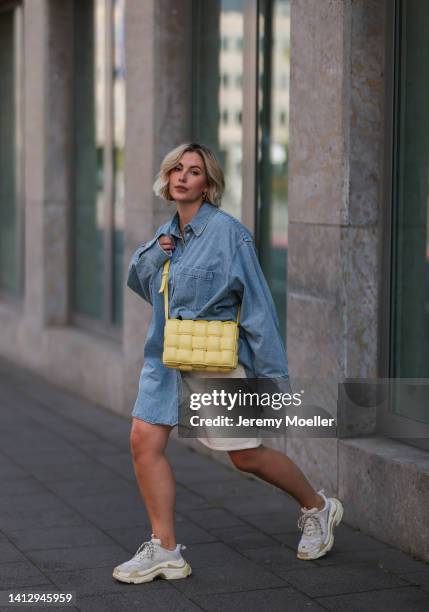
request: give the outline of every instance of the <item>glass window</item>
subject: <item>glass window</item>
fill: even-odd
[[[260,261],[271,290],[279,318],[281,334],[286,343],[287,297],[288,214],[288,149],[289,131],[286,119],[289,114],[289,81],[285,82],[285,77],[289,72],[290,0],[262,0],[260,4],[259,27],[259,85],[258,98],[259,102],[258,149],[258,207],[257,224],[258,250]]]
[[[125,140],[125,52],[124,27],[124,20],[125,0],[115,0],[113,16],[113,51],[114,55],[113,72],[113,181],[114,188],[113,201],[113,293],[114,300],[113,305],[113,322],[119,325],[123,322],[123,265],[124,243],[124,162]]]
[[[429,64],[427,60],[429,56],[429,3],[415,0],[399,2],[396,18],[397,30],[396,89],[397,104],[395,112],[396,134],[395,143],[393,215],[392,307],[391,376],[397,378],[429,378],[429,113]],[[429,410],[426,402],[416,396],[414,401],[398,402],[394,409],[397,413],[429,424]]]
[[[75,11],[74,82],[74,213],[73,236],[74,255],[73,264],[73,308],[75,313],[102,322],[105,327],[122,324],[122,273],[124,206],[124,181],[123,172],[125,125],[124,9],[124,0],[78,0],[74,3]]]
[[[23,261],[21,252],[23,244],[22,235],[22,199],[20,195],[22,182],[21,169],[21,118],[22,22],[22,10],[20,6],[10,7],[6,10],[0,10],[0,288],[4,294],[15,295],[21,293],[23,274],[21,268]]]
[[[243,70],[243,16],[244,0],[199,0],[193,3],[193,97],[192,139],[206,144],[213,149],[224,169],[226,188],[222,201],[222,207],[236,217],[241,219],[242,173],[241,169],[242,151],[242,128],[241,121],[237,120],[238,112],[242,109],[243,101],[242,89],[229,87],[230,82],[236,82]]]

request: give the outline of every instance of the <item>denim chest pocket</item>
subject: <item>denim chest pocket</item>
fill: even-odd
[[[177,306],[183,306],[190,309],[200,309],[205,305],[209,298],[211,285],[214,277],[214,272],[212,271],[197,267],[188,267],[175,270],[174,277],[174,286],[173,295],[174,301]]]

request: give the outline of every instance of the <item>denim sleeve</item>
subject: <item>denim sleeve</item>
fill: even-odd
[[[153,275],[168,259],[172,257],[172,253],[167,253],[159,244],[157,236],[150,241],[141,245],[135,252],[132,257],[128,269],[127,286],[152,305],[152,298],[150,288],[151,280]]]
[[[272,296],[258,259],[253,240],[249,239],[244,239],[237,249],[233,258],[231,266],[231,287],[238,292],[241,298],[240,325],[244,331],[252,352],[255,376],[263,378],[285,378],[289,377],[287,354],[279,330],[279,323]]]

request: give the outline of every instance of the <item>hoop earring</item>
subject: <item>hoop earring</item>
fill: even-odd
[[[203,192],[202,194],[203,198],[203,201],[206,201],[207,199],[207,192]]]

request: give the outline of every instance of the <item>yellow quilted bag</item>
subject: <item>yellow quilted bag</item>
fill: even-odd
[[[168,276],[170,264],[170,259],[164,265],[162,275],[162,281],[159,293],[164,292],[165,319],[164,336],[163,365],[184,371],[197,370],[228,372],[234,370],[238,363],[238,348],[240,305],[238,307],[237,321],[199,320],[192,320],[169,318],[168,291]]]

